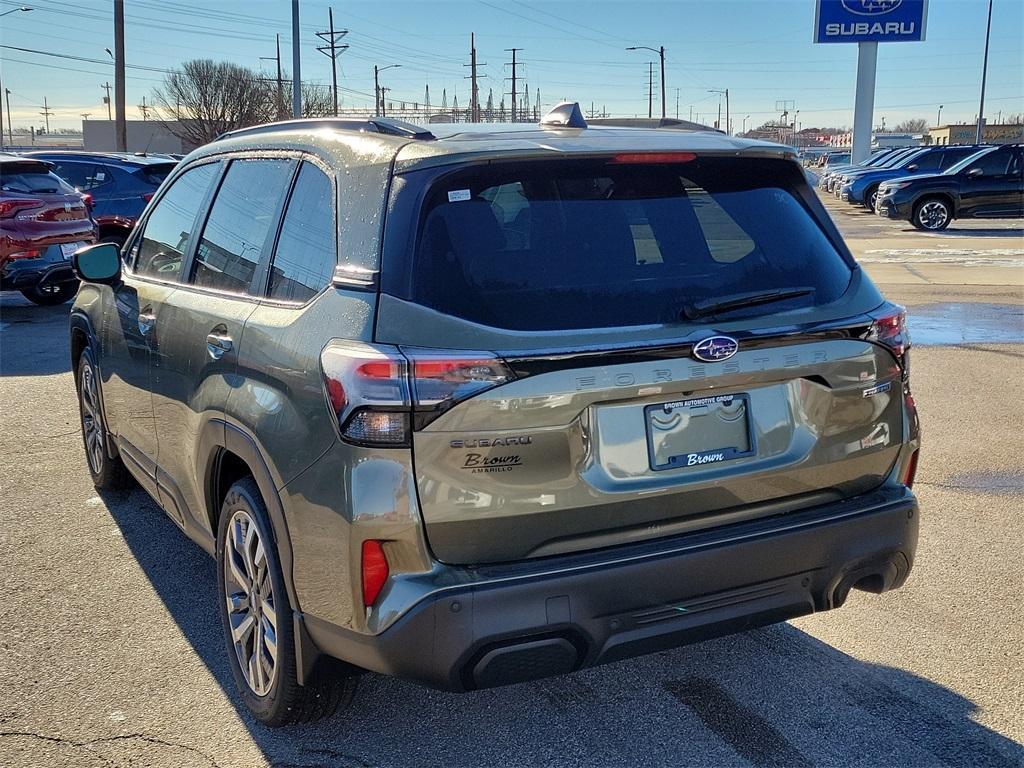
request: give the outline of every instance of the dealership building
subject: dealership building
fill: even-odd
[[[930,144],[937,145],[964,144],[972,144],[976,142],[977,126],[973,124],[953,124],[930,128],[928,135]],[[1024,142],[1024,124],[984,124],[982,134],[982,143],[989,144],[1003,144]]]

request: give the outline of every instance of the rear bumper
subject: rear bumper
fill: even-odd
[[[864,496],[770,519],[581,556],[546,559],[509,566],[452,570],[451,587],[433,590],[408,607],[400,619],[379,635],[364,635],[307,616],[301,617],[309,637],[320,651],[369,670],[416,680],[438,688],[460,691],[519,682],[649,653],[840,606],[853,586],[881,592],[903,584],[912,566],[918,535],[918,502],[907,488],[886,486]]]
[[[58,246],[49,246],[41,257],[33,259],[16,259],[8,262],[0,274],[0,290],[24,290],[39,286],[43,287],[77,281],[69,261],[64,259]]]

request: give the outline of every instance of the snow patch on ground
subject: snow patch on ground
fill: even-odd
[[[909,249],[868,249],[858,260],[864,263],[920,263],[953,264],[968,266],[995,266],[1024,267],[1024,248],[1016,249],[1007,248],[997,249],[968,249],[946,248],[936,249],[913,248]]]

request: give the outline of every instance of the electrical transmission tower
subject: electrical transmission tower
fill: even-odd
[[[335,30],[333,22],[333,9],[329,7],[329,31],[315,33],[325,44],[316,48],[331,59],[332,67],[332,78],[333,112],[334,116],[338,116],[337,57],[349,48],[349,44],[342,44],[338,42],[348,34],[348,30]]]
[[[517,122],[517,111],[518,107],[517,100],[517,65],[521,62],[517,62],[517,52],[522,51],[522,48],[504,49],[511,52],[512,56],[512,61],[505,64],[511,67],[511,122]]]

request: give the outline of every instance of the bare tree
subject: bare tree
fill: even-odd
[[[185,62],[180,69],[166,75],[163,85],[153,91],[159,117],[166,122],[169,131],[183,140],[195,146],[207,143],[223,132],[272,120],[275,113],[275,87],[271,81],[252,70],[232,63],[202,59]]]
[[[304,117],[322,117],[333,116],[333,94],[330,86],[306,82],[301,84],[301,97]]]
[[[904,133],[915,134],[928,132],[929,127],[929,123],[927,119],[921,118],[908,119],[901,122],[894,127],[893,131],[899,133]]]

